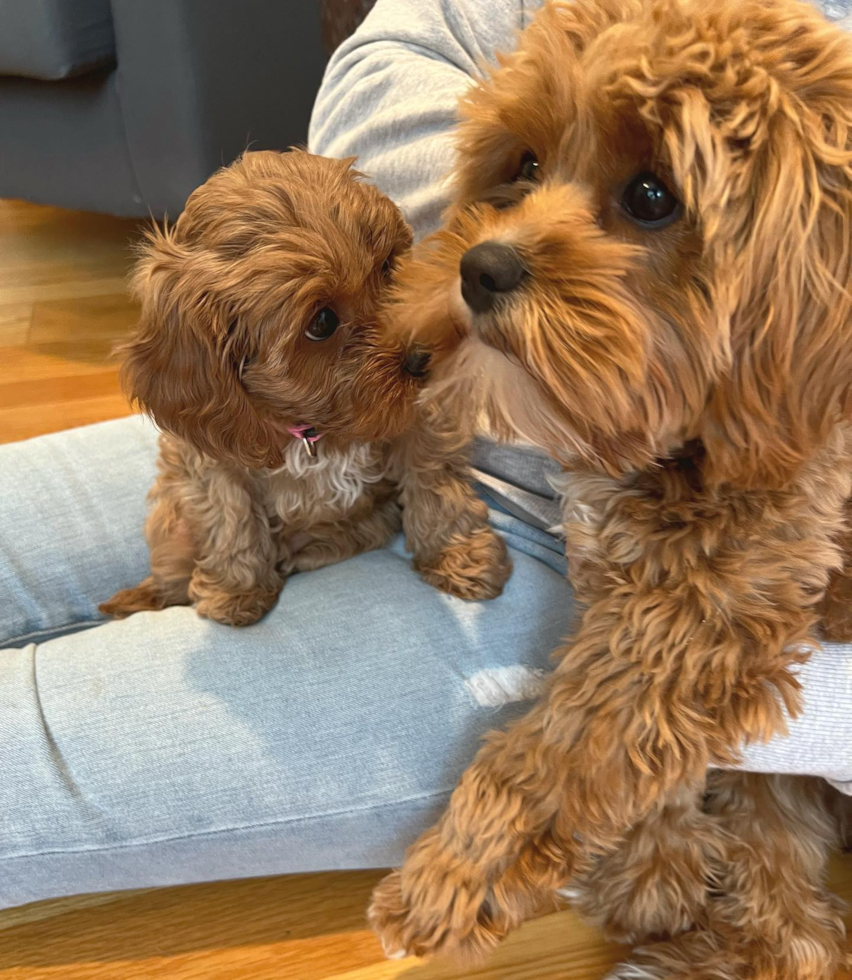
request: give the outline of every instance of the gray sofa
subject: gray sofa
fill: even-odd
[[[306,140],[309,114],[325,62],[320,29],[320,10],[315,0],[0,0],[0,196],[120,215],[178,215],[190,191],[246,147],[283,149]]]

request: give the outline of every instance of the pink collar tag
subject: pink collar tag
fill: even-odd
[[[316,444],[322,437],[312,425],[301,425],[288,428],[288,432],[296,439],[300,440],[311,457],[316,457],[317,453]]]

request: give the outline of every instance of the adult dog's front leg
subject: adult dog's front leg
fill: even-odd
[[[684,680],[679,669],[648,674],[645,666],[614,658],[604,645],[591,645],[582,633],[567,653],[542,702],[505,733],[494,733],[462,778],[441,821],[412,847],[402,869],[378,886],[370,918],[388,951],[402,950],[420,955],[446,951],[476,956],[485,952],[534,909],[550,891],[565,883],[585,857],[614,848],[629,827],[663,805],[682,786],[699,788],[710,761],[731,762],[741,738],[727,736],[716,711],[688,699],[667,701],[670,692]],[[781,722],[773,684],[794,702],[791,678],[766,676],[741,679],[745,683],[765,686],[765,696],[751,703],[738,728],[743,737],[752,714],[763,715],[770,730]]]
[[[368,917],[389,956],[445,953],[474,959],[489,950],[567,877],[565,850],[549,830],[559,806],[560,791],[554,783],[547,792],[545,771],[527,767],[522,759],[532,757],[541,733],[542,711],[537,709],[505,733],[493,733],[457,786],[444,817],[408,850],[403,868],[387,876],[375,890]],[[530,779],[525,785],[522,773],[526,769]]]
[[[683,758],[664,774],[662,764],[628,741],[634,713],[629,681],[603,650],[599,666],[592,658],[576,659],[567,652],[572,668],[555,677],[543,701],[505,733],[493,733],[462,778],[441,821],[412,847],[401,870],[378,886],[370,917],[386,948],[423,955],[441,952],[476,956],[485,952],[534,909],[547,894],[567,881],[577,869],[577,857],[614,848],[623,832],[665,796],[665,785],[703,773],[701,759],[708,755],[704,746],[687,769]],[[610,676],[583,684],[583,673],[609,667]]]
[[[826,542],[789,543],[790,522],[782,527],[773,513],[759,549],[754,546],[758,516],[747,510],[748,536],[738,527],[739,507],[717,513],[711,537],[703,511],[694,549],[665,552],[667,537],[649,535],[661,518],[656,507],[642,512],[634,497],[624,501],[629,524],[611,507],[611,525],[600,533],[615,555],[609,561],[602,554],[588,581],[602,584],[597,600],[589,602],[576,638],[559,653],[559,662],[542,701],[508,731],[492,735],[461,781],[441,822],[414,845],[400,874],[380,885],[370,916],[388,948],[428,954],[444,950],[481,953],[529,911],[545,892],[566,880],[585,856],[613,848],[628,829],[686,789],[700,789],[709,764],[733,765],[743,741],[768,737],[784,728],[784,710],[797,711],[798,686],[789,668],[807,655],[801,649],[815,621],[814,604],[828,578]],[[644,550],[630,547],[630,531],[643,538]]]

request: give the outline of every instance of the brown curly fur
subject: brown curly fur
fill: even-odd
[[[504,543],[488,528],[486,508],[469,487],[464,449],[468,436],[450,412],[416,404],[422,384],[403,368],[408,351],[399,331],[383,320],[381,307],[395,264],[410,246],[410,233],[397,208],[344,162],[295,151],[248,153],[198,188],[172,230],[150,232],[133,282],[143,310],[137,334],[123,348],[123,377],[129,391],[164,430],[147,531],[153,574],[138,586],[120,591],[100,608],[112,616],[192,602],[199,614],[232,626],[254,623],[275,603],[287,575],[324,565],[385,544],[403,523],[418,566],[427,581],[466,599],[498,596],[510,570]],[[321,343],[306,338],[306,329],[322,307],[333,307],[342,325]],[[315,460],[287,430],[300,424],[313,425],[322,435]]]
[[[403,868],[379,884],[369,916],[388,950],[475,956],[484,953],[559,887],[573,880],[586,911],[620,937],[672,936],[623,969],[621,977],[732,980],[830,980],[840,960],[844,928],[822,882],[825,855],[837,836],[818,780],[726,774],[706,785],[708,766],[735,766],[743,743],[780,734],[801,705],[795,667],[811,654],[821,613],[836,636],[849,575],[842,572],[847,501],[852,489],[852,331],[852,40],[810,8],[793,0],[578,0],[548,3],[492,77],[473,89],[463,106],[456,204],[444,228],[410,260],[399,314],[428,336],[438,318],[469,334],[469,370],[480,377],[492,426],[543,446],[564,463],[564,523],[572,584],[582,609],[574,635],[555,655],[556,667],[541,702],[507,731],[492,733],[457,787],[444,818],[410,849]],[[459,258],[485,240],[511,244],[523,261],[527,278],[488,313],[471,314],[459,298]],[[682,202],[680,219],[654,231],[638,226],[618,206],[624,182],[647,170],[660,174]],[[513,180],[528,150],[540,161],[537,180]]]
[[[843,567],[834,571],[821,607],[822,633],[825,638],[839,642],[852,642],[852,500],[847,501],[845,528],[840,539],[840,544],[844,557]]]

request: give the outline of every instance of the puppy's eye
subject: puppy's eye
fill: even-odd
[[[627,183],[622,194],[621,204],[626,213],[637,222],[645,225],[659,227],[679,217],[679,201],[659,177],[648,171],[635,176]]]
[[[309,340],[316,341],[323,341],[329,339],[335,332],[339,326],[339,318],[335,312],[330,307],[326,307],[320,310],[309,326],[306,331],[306,336]]]
[[[513,180],[516,181],[522,180],[527,181],[537,181],[539,165],[537,158],[532,152],[527,151],[521,159],[518,171]]]
[[[388,257],[382,265],[381,269],[381,273],[384,278],[388,278],[391,274],[393,269],[393,257]]]

